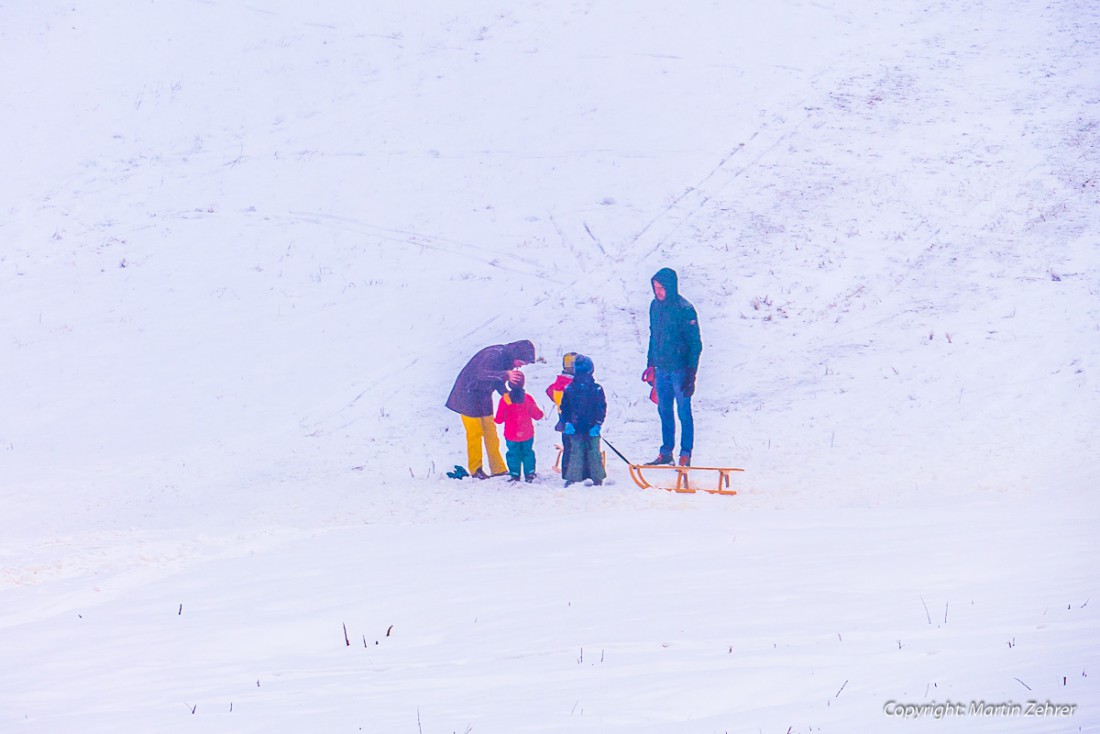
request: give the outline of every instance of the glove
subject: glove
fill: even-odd
[[[652,366],[648,366],[641,376],[641,380],[651,385],[655,384],[655,367]]]
[[[601,432],[601,426],[598,424],[594,424],[589,431],[589,437],[599,437]]]
[[[571,423],[565,423],[563,434],[568,435],[574,435],[576,432],[575,426]]]
[[[686,370],[683,383],[683,391],[686,396],[689,397],[693,396],[695,390],[696,374],[696,370]]]

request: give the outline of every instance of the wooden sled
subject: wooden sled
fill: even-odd
[[[629,464],[630,477],[642,489],[659,489],[680,493],[694,493],[700,490],[712,494],[733,495],[738,494],[731,486],[730,473],[735,472],[744,472],[743,468],[663,465],[645,465]]]

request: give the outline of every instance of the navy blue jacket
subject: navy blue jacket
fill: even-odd
[[[591,373],[576,374],[574,380],[564,389],[561,405],[561,419],[563,423],[572,423],[578,434],[586,435],[594,425],[603,423],[606,417],[607,404],[603,388],[595,382]]]
[[[664,267],[651,278],[665,288],[666,296],[664,300],[653,299],[650,305],[650,335],[647,359],[647,365],[663,370],[684,369],[691,371],[697,370],[702,347],[697,315],[694,306],[678,293],[678,277],[674,270]]]

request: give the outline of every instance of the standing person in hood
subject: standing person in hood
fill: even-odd
[[[600,449],[600,436],[607,409],[606,398],[602,386],[593,380],[594,363],[587,355],[577,354],[573,364],[574,378],[563,391],[561,405],[561,419],[564,423],[563,440],[569,449],[562,471],[565,486],[588,479],[595,485],[601,485],[606,476]]]
[[[650,334],[646,369],[641,379],[655,385],[658,407],[662,428],[662,441],[658,456],[651,464],[672,464],[676,433],[675,419],[679,418],[681,426],[681,437],[679,465],[689,467],[694,443],[694,429],[691,405],[702,346],[697,314],[693,305],[679,293],[677,273],[669,268],[662,268],[651,279],[654,298],[650,306]]]
[[[507,473],[507,466],[501,454],[499,439],[494,421],[493,392],[506,393],[506,382],[520,384],[519,368],[535,361],[535,349],[532,341],[524,340],[502,345],[488,346],[476,353],[460,372],[446,402],[446,407],[460,414],[466,435],[469,474],[476,478],[482,479]],[[484,471],[482,443],[489,461],[489,475]]]

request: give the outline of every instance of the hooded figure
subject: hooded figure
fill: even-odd
[[[659,370],[686,370],[694,374],[697,370],[702,348],[697,316],[694,306],[679,293],[677,273],[670,268],[662,268],[653,277],[655,297],[650,305],[650,336],[646,366],[655,367]],[[664,291],[663,296],[657,294],[658,286]]]
[[[647,368],[641,379],[655,385],[659,413],[662,425],[662,442],[659,453],[653,464],[671,464],[675,444],[676,418],[680,418],[681,430],[680,465],[689,465],[694,442],[694,430],[691,404],[702,346],[697,316],[694,306],[679,293],[677,273],[669,268],[662,268],[651,279],[654,298],[650,306],[650,335],[647,359]]]
[[[493,392],[505,393],[507,381],[511,378],[519,379],[515,374],[518,368],[535,361],[535,348],[530,340],[522,340],[503,345],[485,347],[474,355],[460,372],[446,402],[446,407],[460,414],[466,432],[469,474],[478,478],[488,478],[483,469],[482,442],[488,457],[490,474],[494,476],[507,472],[506,464],[501,454],[494,419]]]
[[[561,407],[561,418],[564,423],[563,440],[567,448],[562,473],[567,485],[590,478],[595,485],[601,484],[606,475],[600,450],[600,436],[607,409],[606,398],[602,387],[593,380],[594,364],[586,355],[577,355],[574,364],[574,379],[563,391]]]

